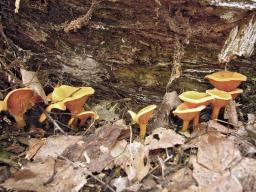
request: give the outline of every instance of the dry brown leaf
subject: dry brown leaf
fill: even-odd
[[[256,191],[256,160],[251,158],[245,158],[235,166],[232,168],[231,173],[234,176],[239,179],[244,189],[244,191]],[[246,189],[248,190],[245,190]]]
[[[37,73],[32,71],[28,71],[24,69],[20,69],[20,70],[22,77],[22,83],[26,86],[24,87],[28,87],[32,89],[40,96],[41,96],[45,104],[49,103],[48,102],[46,95],[42,86],[38,79],[37,74]]]
[[[48,157],[42,161],[30,162],[26,165],[20,170],[12,177],[8,179],[2,184],[5,188],[14,190],[23,191],[21,190],[29,191],[46,192],[44,191],[51,192],[64,192],[62,191],[78,192],[86,183],[87,172],[86,168],[74,166],[71,162],[65,160],[55,159],[51,157]],[[22,176],[27,175],[26,178]]]
[[[192,174],[192,170],[186,167],[184,168],[182,168],[175,172],[175,173],[169,176],[171,177],[167,179],[171,181],[168,186],[169,191],[175,192],[179,192],[190,188],[191,186],[195,186],[196,184],[195,179],[194,179]]]
[[[98,129],[97,130],[94,134],[92,134],[83,140],[67,148],[63,153],[63,155],[72,161],[86,162],[89,170],[93,172],[100,172],[105,168],[112,162],[113,158],[110,154],[110,151],[117,141],[119,137],[122,133],[123,131],[128,129],[126,126],[118,124],[112,124],[110,123],[105,125]]]
[[[238,150],[233,142],[229,140],[224,138],[220,138],[213,136],[208,136],[208,139],[201,143],[200,144],[198,150],[197,158],[197,162],[210,170],[221,173],[222,172],[223,172],[239,161],[242,158],[239,150]]]
[[[178,144],[182,144],[185,142],[185,138],[182,136],[178,134],[173,130],[171,129],[162,128],[158,128],[154,130],[152,134],[146,137],[144,145],[148,146],[149,150],[152,150],[162,148],[166,148],[173,147]]]
[[[80,136],[70,136],[60,135],[58,136],[51,136],[46,139],[45,143],[46,144],[42,146],[35,156],[34,159],[35,160],[43,159],[49,156],[54,157],[52,158],[57,158],[57,156],[61,155],[66,148],[76,143],[81,140],[82,140],[82,137]]]
[[[208,123],[208,127],[211,128],[213,128],[219,132],[225,134],[229,134],[235,132],[235,130],[233,130],[229,128],[228,128],[214,120],[210,120]]]
[[[25,159],[30,160],[36,155],[39,150],[46,142],[46,138],[42,138],[44,139],[33,139],[29,140],[29,149],[26,153]]]
[[[243,189],[240,183],[236,177],[226,174],[228,175],[223,176],[216,181],[207,186],[204,187],[200,189],[200,192],[242,192],[243,190]]]

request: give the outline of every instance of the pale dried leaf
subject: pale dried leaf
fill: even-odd
[[[162,148],[166,148],[173,147],[178,144],[182,144],[185,142],[185,138],[182,136],[178,134],[173,130],[171,129],[162,128],[158,128],[154,130],[152,134],[146,137],[145,141],[145,145],[148,146],[149,150],[152,150]]]
[[[24,69],[20,69],[20,70],[22,77],[22,83],[26,86],[24,87],[28,87],[34,90],[43,100],[46,105],[48,102],[46,95],[42,86],[38,79],[37,74],[37,73],[32,71],[28,71]]]
[[[58,136],[51,136],[47,138],[44,146],[40,148],[40,149],[37,153],[34,158],[34,160],[43,159],[49,156],[56,158],[63,153],[66,148],[74,144],[79,142],[83,138],[80,136],[70,136],[60,135]]]
[[[129,181],[127,177],[119,177],[117,178],[112,180],[112,185],[116,187],[116,192],[121,192],[125,190],[128,185]]]
[[[201,143],[200,144],[198,150],[197,159],[198,163],[202,165],[210,170],[217,172],[222,172],[229,168],[236,163],[241,159],[241,155],[239,150],[235,147],[235,144],[231,141],[227,139],[223,138],[219,138],[214,136],[208,136],[208,139]]]
[[[219,132],[225,134],[229,134],[235,132],[235,131],[227,127],[226,127],[223,125],[214,120],[210,120],[208,123],[208,127],[211,128],[213,128]]]
[[[200,189],[200,192],[242,192],[243,190],[243,189],[240,183],[237,178],[227,173],[225,176],[223,176],[216,181],[207,186],[204,187]]]
[[[46,138],[42,138],[44,139],[33,139],[29,140],[29,149],[26,153],[25,159],[30,160],[37,154],[40,148],[44,145],[45,145],[46,141]]]
[[[244,189],[246,188],[250,188],[251,189],[247,191],[256,191],[256,160],[251,158],[245,158],[235,166],[232,168],[231,173],[234,176],[239,179]]]
[[[14,189],[20,191],[25,190],[23,191],[52,192],[62,192],[64,191],[77,192],[86,184],[87,180],[86,181],[87,173],[87,169],[82,167],[76,167],[70,162],[65,160],[55,159],[51,157],[48,157],[42,161],[30,162],[26,165],[20,170],[12,177],[8,179],[2,184],[5,188],[10,189]],[[15,177],[15,175],[23,175],[24,170],[34,176],[26,177]]]

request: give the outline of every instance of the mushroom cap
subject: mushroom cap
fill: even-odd
[[[150,105],[140,110],[137,114],[134,112],[129,110],[128,112],[131,116],[133,121],[139,124],[146,124],[148,121],[152,116],[154,109],[156,109],[157,106],[155,105]]]
[[[77,87],[74,87],[66,85],[62,85],[53,89],[55,90],[50,94],[50,97],[53,103],[58,102],[64,100],[64,99],[69,97],[75,92],[81,88]]]
[[[227,91],[227,92],[231,91],[235,89],[240,85],[242,81],[246,81],[247,77],[241,74],[236,72],[224,71],[219,71],[221,72],[217,72],[206,76],[204,77],[207,78],[214,87],[220,90]]]
[[[10,114],[14,116],[23,116],[23,115],[26,111],[37,103],[42,101],[42,98],[30,88],[18,88],[20,89],[16,89],[8,93],[4,100],[4,101],[6,104],[6,106]]]
[[[82,112],[78,114],[74,117],[73,117],[70,119],[68,124],[71,125],[74,121],[76,119],[80,119],[80,124],[78,125],[82,126],[88,118],[93,118],[95,120],[99,119],[99,117],[95,112],[91,111],[85,111],[83,112]]]
[[[173,112],[174,115],[176,115],[183,120],[185,120],[189,121],[193,119],[194,119],[195,116],[207,106],[203,105],[197,107],[193,107],[195,106],[188,104],[190,103],[183,103],[179,105]]]
[[[193,91],[187,91],[178,96],[180,97],[179,98],[183,101],[189,103],[192,105],[194,104],[195,107],[201,105],[207,105],[211,102],[210,101],[214,99],[214,97],[210,95],[206,94],[208,93]]]
[[[63,104],[64,102],[68,110],[70,110],[72,114],[76,114],[81,112],[83,111],[83,107],[85,103],[88,99],[88,97],[94,93],[95,92],[93,88],[89,87],[82,87],[74,93],[73,92],[72,96],[67,98],[63,100]]]
[[[220,107],[219,108],[223,107],[229,103],[229,102],[232,98],[231,94],[227,92],[213,88],[215,89],[207,90],[206,89],[206,93],[208,93],[210,95],[214,96],[215,99],[213,100],[212,105],[216,107]]]
[[[5,111],[7,111],[7,106],[5,101],[0,101],[0,112]]]
[[[242,89],[236,89],[233,91],[229,92],[232,96],[233,100],[234,99],[240,94],[244,92],[243,91]]]

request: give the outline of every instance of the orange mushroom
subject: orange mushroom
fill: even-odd
[[[227,92],[219,90],[215,88],[214,89],[208,90],[205,92],[208,94],[214,96],[214,99],[211,104],[213,108],[212,114],[211,117],[213,119],[217,119],[219,114],[220,109],[226,106],[232,98],[231,94]]]
[[[42,101],[42,98],[30,88],[18,88],[20,89],[16,89],[8,93],[4,100],[5,104],[5,110],[9,110],[8,111],[15,119],[17,128],[23,128],[26,124],[25,125],[24,114],[25,112],[36,104]]]
[[[134,112],[129,110],[128,112],[131,116],[133,121],[139,125],[140,129],[140,138],[143,139],[144,139],[145,135],[146,135],[146,131],[148,122],[151,118],[153,114],[153,112],[156,108],[158,106],[154,105],[150,105],[140,110],[137,114]]]
[[[242,81],[246,81],[247,77],[241,74],[236,72],[224,71],[220,71],[206,76],[205,78],[207,78],[214,87],[220,90],[222,90],[228,92],[235,90],[241,83]]]
[[[85,102],[89,99],[87,98],[94,93],[94,89],[90,87],[86,87],[76,88],[68,86],[62,86],[58,88],[57,88],[52,92],[51,97],[52,101],[59,101],[50,105],[45,110],[49,112],[53,109],[65,110],[68,109],[71,113],[72,117],[76,116],[75,115],[84,111],[84,106]],[[39,122],[43,122],[47,118],[45,114],[43,112],[39,118]]]
[[[188,106],[194,107],[205,106],[209,105],[214,98],[213,96],[206,94],[208,93],[193,91],[187,91],[178,96],[180,99],[186,103],[190,105]],[[193,121],[193,128],[198,128],[199,124],[199,117],[200,113],[198,113],[195,117]]]
[[[183,120],[182,132],[183,131],[187,131],[188,127],[189,129],[189,124],[191,120],[192,120],[198,116],[199,118],[199,113],[204,109],[205,109],[206,106],[203,105],[196,107],[193,105],[188,104],[190,103],[181,103],[173,112],[173,114],[178,116],[179,118]],[[195,125],[193,126],[197,126],[199,125]]]
[[[86,111],[82,112],[78,114],[74,117],[69,120],[68,125],[71,125],[69,126],[76,124],[78,118],[80,121],[79,126],[80,126],[84,125],[87,120],[87,119],[91,118],[91,119],[95,120],[99,119],[99,117],[95,112],[91,111]]]

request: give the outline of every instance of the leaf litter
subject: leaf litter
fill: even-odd
[[[89,135],[84,136],[60,135],[37,139],[33,138],[28,140],[29,147],[25,155],[27,162],[22,164],[21,169],[14,173],[0,185],[8,189],[39,191],[81,191],[86,186],[94,186],[95,184],[90,184],[92,178],[99,182],[106,189],[119,192],[124,191],[186,191],[205,192],[230,191],[234,192],[247,191],[255,191],[256,176],[255,143],[255,135],[256,119],[254,114],[248,114],[248,123],[238,126],[234,129],[226,124],[210,120],[209,122],[200,124],[200,128],[192,132],[190,138],[186,138],[168,127],[169,111],[177,105],[166,101],[177,101],[177,94],[171,93],[162,106],[163,111],[156,114],[156,118],[153,125],[165,125],[164,127],[151,125],[154,130],[142,141],[132,137],[131,127],[122,120],[114,121],[119,117],[113,114],[102,119],[104,123]]]

